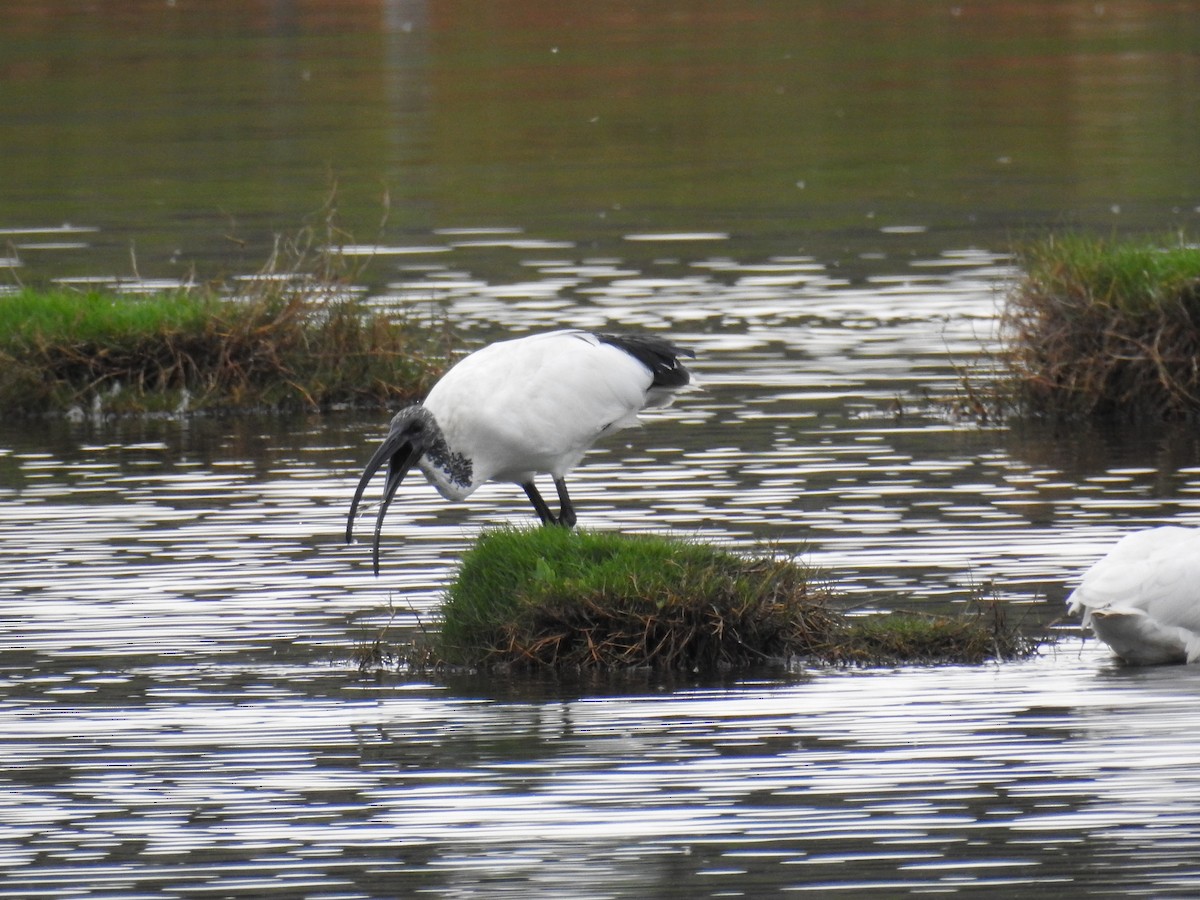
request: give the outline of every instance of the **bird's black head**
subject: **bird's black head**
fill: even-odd
[[[388,468],[383,497],[377,516],[373,545],[373,562],[375,574],[379,573],[379,545],[382,522],[395,492],[408,472],[424,453],[430,441],[437,431],[437,424],[430,412],[419,404],[402,409],[392,420],[388,435],[368,462],[354,494],[347,521],[346,540],[351,542],[355,514],[367,484],[386,461]]]

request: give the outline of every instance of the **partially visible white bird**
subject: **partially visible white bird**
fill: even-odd
[[[564,478],[600,436],[637,424],[642,409],[670,405],[676,393],[693,379],[678,357],[695,355],[658,336],[562,330],[494,343],[461,359],[434,386],[423,403],[404,408],[393,417],[388,435],[370,459],[356,489],[348,516],[346,540],[351,541],[355,514],[365,488],[376,471],[387,461],[388,471],[374,532],[373,563],[378,575],[380,532],[385,513],[402,479],[415,464],[444,498],[462,501],[487,481],[512,482],[521,485],[542,522],[572,527],[577,521]],[[538,473],[552,476],[560,502],[560,514],[554,516],[533,482]]]
[[[1067,600],[1071,614],[1082,613],[1084,627],[1089,627],[1125,662],[1136,665],[1200,661],[1200,528],[1165,526],[1134,532],[1123,537],[1108,554],[1090,568]]]

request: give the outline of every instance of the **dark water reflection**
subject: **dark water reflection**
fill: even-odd
[[[1200,88],[1200,18],[1197,3],[915,2],[758,2],[750,5],[512,0],[502,7],[457,0],[357,0],[333,4],[303,0],[118,0],[85,8],[69,0],[9,0],[0,7],[0,150],[7,175],[0,187],[0,228],[42,228],[70,223],[101,228],[52,265],[54,275],[131,275],[130,245],[144,276],[205,278],[258,267],[277,231],[293,232],[319,205],[332,177],[339,182],[341,220],[358,239],[396,241],[440,229],[514,226],[603,255],[629,255],[627,234],[718,231],[733,236],[740,260],[803,252],[853,262],[861,253],[930,256],[950,246],[1000,247],[1025,230],[1079,223],[1104,230],[1194,227],[1200,202],[1200,175],[1193,163],[1200,122],[1192,101]],[[18,235],[18,259],[40,278],[47,246],[78,245],[79,235]],[[381,230],[385,189],[392,201]]]

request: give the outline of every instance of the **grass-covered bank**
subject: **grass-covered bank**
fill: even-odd
[[[486,531],[463,557],[457,576],[447,593],[440,630],[429,634],[421,647],[385,649],[380,641],[359,647],[359,666],[370,669],[390,661],[421,669],[442,665],[481,668],[611,671],[644,666],[666,671],[710,671],[791,660],[813,665],[936,663],[972,663],[1025,656],[1037,645],[1005,623],[998,607],[953,617],[900,614],[845,616],[834,609],[830,588],[806,567],[789,558],[750,558],[693,541],[545,527]]]
[[[1021,274],[1007,294],[1002,320],[1005,370],[993,386],[974,385],[975,405],[1005,412],[1061,419],[1093,418],[1150,421],[1189,419],[1200,413],[1200,248],[1180,237],[1120,240],[1069,234],[1050,236],[1024,245],[1016,254]]]
[[[121,414],[178,410],[272,410],[326,408],[338,405],[385,405],[422,395],[445,367],[449,349],[444,335],[373,310],[357,296],[299,279],[259,283],[237,295],[205,288],[143,296],[110,291],[26,288],[0,297],[0,415],[60,414],[74,407]]]

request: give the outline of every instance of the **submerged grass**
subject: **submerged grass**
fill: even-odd
[[[279,410],[384,405],[421,396],[448,364],[449,344],[445,330],[414,325],[405,319],[373,308],[346,286],[346,273],[335,270],[335,253],[295,248],[275,254],[258,277],[244,280],[231,292],[214,285],[151,295],[122,294],[115,291],[23,288],[0,298],[0,415],[30,415],[67,412],[72,407],[116,414],[195,410]]]
[[[1071,234],[1053,236],[1027,244],[1017,255],[1023,273],[1008,294],[1002,320],[1008,376],[997,380],[984,403],[1021,414],[1064,419],[1092,418],[1149,421],[1189,419],[1200,413],[1200,249],[1177,236],[1167,239],[1118,240]]]
[[[822,658],[826,663],[863,665],[904,664],[977,664],[990,660],[1007,660],[1030,656],[1040,644],[1037,639],[1024,634],[1008,622],[1003,604],[984,601],[971,610],[955,616],[932,615],[903,611],[874,615],[860,615],[844,620],[834,642],[823,651]]]
[[[463,558],[456,580],[447,592],[441,631],[404,659],[414,669],[436,665],[568,670],[620,670],[638,666],[677,671],[709,671],[795,659],[813,664],[862,664],[969,662],[1026,655],[1036,646],[1005,625],[1001,616],[934,617],[911,614],[845,617],[830,606],[831,592],[810,570],[789,558],[749,558],[699,543],[654,536],[632,536],[546,527],[527,530],[502,529],[485,532]],[[384,657],[378,641],[358,653],[359,664],[370,669]]]

